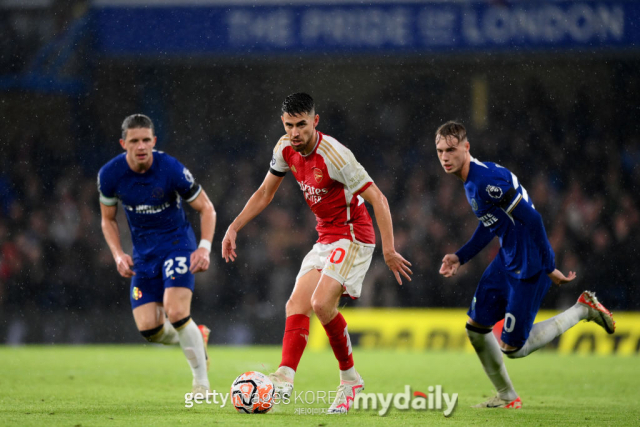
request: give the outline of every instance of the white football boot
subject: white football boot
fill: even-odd
[[[287,377],[279,371],[277,371],[268,375],[274,386],[274,391],[276,396],[278,396],[280,400],[289,399],[291,396],[293,388],[293,384],[292,379]]]
[[[364,390],[365,386],[363,378],[358,373],[358,380],[352,382],[343,380],[337,390],[337,396],[327,412],[329,414],[338,414],[347,413],[352,406],[355,398],[357,394]]]

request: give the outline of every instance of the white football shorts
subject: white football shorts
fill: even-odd
[[[316,243],[311,250],[305,257],[302,263],[301,268],[296,278],[296,282],[303,276],[310,271],[314,269],[321,270],[321,273],[330,277],[336,280],[343,286],[345,293],[354,299],[360,297],[363,281],[371,262],[373,253],[375,248],[371,246],[367,246],[353,242],[347,239],[342,239],[329,244]]]

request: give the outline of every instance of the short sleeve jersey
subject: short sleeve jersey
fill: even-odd
[[[526,203],[534,208],[526,190],[519,182],[517,177],[507,169],[497,164],[489,162],[481,162],[472,157],[468,177],[464,184],[466,195],[474,213],[485,227],[489,227],[491,232],[499,237],[501,249],[499,255],[502,259],[506,269],[513,277],[525,279],[533,276],[541,271],[547,271],[554,262],[554,254],[546,235],[542,236],[532,236],[530,228],[524,223],[513,218],[512,212],[519,203]]]
[[[364,199],[359,195],[374,183],[364,168],[359,164],[350,150],[330,136],[317,132],[318,138],[313,151],[306,155],[296,152],[291,146],[288,135],[281,138],[274,149],[270,172],[278,176],[283,176],[286,172],[291,171],[299,186],[307,203],[315,215],[317,222],[318,242],[327,244],[342,239],[346,239],[366,245],[375,245],[375,234],[371,218],[364,204]]]
[[[173,157],[160,151],[153,151],[153,162],[149,170],[144,173],[138,173],[132,170],[126,162],[126,152],[114,158],[101,168],[98,175],[98,187],[101,203],[108,206],[116,205],[119,199],[124,209],[131,232],[134,252],[134,259],[149,260],[175,250],[196,250],[195,236],[182,207],[182,200],[190,202],[196,199],[202,190],[201,186],[197,184],[189,170]]]

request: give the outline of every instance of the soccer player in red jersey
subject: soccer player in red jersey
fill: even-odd
[[[344,413],[348,411],[356,394],[364,389],[364,381],[355,369],[346,321],[336,308],[343,293],[355,299],[360,296],[363,279],[370,264],[375,245],[375,234],[372,221],[363,201],[372,204],[380,233],[385,261],[400,285],[403,276],[410,281],[411,264],[395,251],[391,215],[387,200],[349,149],[333,138],[318,131],[319,118],[312,97],[305,93],[295,93],[286,98],[282,106],[282,120],[286,133],[275,146],[270,169],[264,181],[229,227],[222,242],[222,255],[227,262],[236,260],[236,240],[238,231],[267,207],[272,200],[286,172],[291,171],[299,185],[307,203],[316,216],[319,239],[304,259],[292,293],[286,305],[286,320],[281,363],[277,371],[269,375],[281,399],[290,395],[293,388],[294,375],[308,340],[310,315],[314,312],[324,327],[340,368],[340,384],[336,398],[328,413]]]

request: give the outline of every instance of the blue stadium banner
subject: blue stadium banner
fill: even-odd
[[[93,0],[91,16],[98,52],[110,55],[225,55],[325,53],[346,54],[399,54],[495,51],[503,52],[538,51],[545,52],[627,50],[637,50],[640,43],[640,2],[634,1],[445,1],[375,1],[364,3],[331,0],[306,2],[290,1],[280,3],[272,0],[255,1],[243,0]]]

